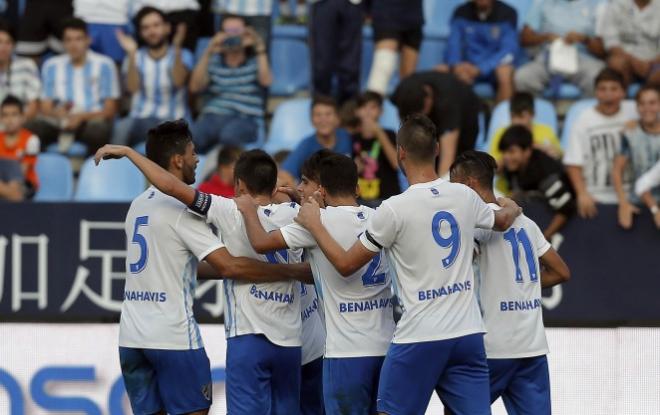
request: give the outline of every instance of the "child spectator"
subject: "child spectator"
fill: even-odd
[[[617,194],[619,204],[618,213],[619,224],[625,229],[631,229],[633,222],[633,215],[640,212],[636,205],[638,201],[636,197],[630,193],[624,184],[624,175],[628,172],[632,173],[632,179],[636,180],[653,167],[654,164],[660,160],[660,92],[656,87],[646,86],[641,88],[637,94],[636,99],[639,116],[639,123],[624,130],[621,142],[620,152],[615,156],[612,174],[612,181]],[[660,192],[656,191],[654,196],[660,196]]]
[[[0,105],[0,120],[5,129],[0,133],[0,158],[13,159],[20,163],[21,168],[25,183],[27,196],[30,197],[38,190],[39,183],[36,171],[36,167],[37,157],[40,150],[40,139],[28,130],[23,127],[25,120],[22,102],[17,98],[10,95],[5,98]]]
[[[555,233],[561,229],[575,210],[575,202],[571,186],[562,164],[542,151],[533,147],[533,141],[532,134],[527,127],[520,125],[515,125],[508,128],[497,145],[502,157],[503,173],[515,198],[532,191],[541,196],[555,212],[553,218],[548,226],[544,231],[544,236],[549,240]]]
[[[23,185],[24,181],[19,163],[15,160],[3,158],[0,158],[0,201],[4,200],[7,201],[13,201],[15,202],[24,200],[24,187]]]
[[[218,153],[217,162],[217,170],[210,178],[199,186],[199,191],[225,197],[230,198],[235,197],[234,168],[235,164],[243,150],[239,146],[227,145],[222,147]]]
[[[353,156],[358,168],[358,183],[360,191],[360,198],[367,203],[376,204],[383,200],[400,193],[397,172],[398,164],[396,146],[396,135],[393,131],[384,129],[377,123],[383,111],[383,100],[381,95],[375,92],[365,92],[358,97],[356,114],[359,122],[356,132],[353,136]]]
[[[287,182],[297,182],[301,174],[301,168],[306,159],[320,149],[325,148],[344,155],[350,156],[352,153],[352,143],[349,134],[343,129],[339,128],[340,123],[337,105],[333,98],[324,96],[317,96],[312,100],[311,115],[312,123],[315,129],[315,133],[301,141],[298,145],[287,158],[282,165],[282,174],[287,178]]]
[[[560,142],[553,129],[549,125],[534,122],[535,113],[534,102],[534,98],[531,94],[523,92],[519,92],[514,95],[510,101],[510,111],[511,125],[521,125],[529,129],[532,133],[534,147],[545,152],[553,158],[560,158],[562,153]],[[496,131],[493,137],[489,151],[499,164],[501,160],[501,154],[499,151],[499,144],[503,134],[507,127],[503,127]]]
[[[617,196],[611,181],[611,173],[615,154],[619,151],[622,131],[626,122],[636,118],[636,113],[633,106],[622,105],[625,95],[625,86],[623,77],[619,72],[606,68],[601,71],[595,81],[595,93],[598,103],[580,113],[569,133],[568,147],[563,159],[567,172],[577,196],[578,214],[584,218],[593,218],[597,213],[596,203],[611,204],[617,203]]]

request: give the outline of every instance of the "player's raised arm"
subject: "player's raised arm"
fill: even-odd
[[[498,202],[502,208],[502,209],[495,211],[495,219],[493,229],[499,231],[504,231],[508,229],[513,223],[518,216],[522,213],[522,208],[516,204],[513,200],[506,198],[498,198]]]
[[[346,277],[350,276],[370,261],[379,252],[374,252],[366,248],[359,240],[347,251],[336,242],[334,238],[330,235],[320,219],[320,208],[318,203],[312,197],[310,200],[302,206],[295,221],[306,228],[316,240],[318,245],[324,254],[342,276]]]
[[[205,279],[232,279],[241,281],[262,283],[263,282],[271,282],[292,280],[296,280],[308,284],[313,283],[311,268],[308,263],[288,264],[270,264],[246,257],[235,257],[230,254],[226,248],[220,248],[210,253],[205,259],[218,273],[215,277],[207,275]]]
[[[259,219],[257,212],[257,208],[252,198],[248,195],[244,195],[235,199],[235,202],[244,219],[245,226],[250,243],[256,252],[262,254],[276,250],[288,248],[287,244],[283,237],[281,232],[277,230],[270,232],[266,232]]]
[[[549,288],[562,283],[567,282],[570,278],[570,271],[567,265],[556,251],[555,249],[551,248],[538,259],[542,266],[541,279],[542,288]]]
[[[147,179],[151,183],[162,192],[179,200],[187,206],[191,205],[195,202],[196,194],[195,190],[164,169],[154,162],[143,156],[131,148],[126,146],[112,145],[105,145],[98,150],[95,156],[95,161],[97,165],[104,159],[118,158],[127,157],[144,174]]]

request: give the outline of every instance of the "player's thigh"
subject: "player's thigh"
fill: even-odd
[[[506,408],[510,415],[551,415],[551,404],[550,381],[546,355],[535,357],[522,359],[518,359],[519,363],[518,368],[512,378],[507,389],[502,397]]]
[[[446,340],[406,344],[391,344],[384,361],[380,376],[377,408],[379,412],[391,415],[405,414],[410,415],[424,414],[428,405],[430,398],[447,363],[451,348]]]
[[[301,347],[283,347],[272,344],[271,363],[271,415],[285,415],[298,413],[300,406],[301,376]]]
[[[518,359],[488,359],[487,361],[489,369],[490,391],[490,401],[492,403],[504,394],[516,372],[518,367]]]
[[[212,384],[210,368],[210,363],[204,348],[192,350],[146,350],[145,354],[155,367],[160,395],[167,412],[171,414],[190,414],[207,410],[212,405]]]
[[[437,390],[441,399],[454,415],[471,415],[490,414],[490,390],[489,373],[483,341],[483,334],[474,334],[452,339],[453,345],[446,367],[437,385]]]
[[[227,340],[226,379],[226,396],[228,413],[235,415],[270,415],[271,407],[270,368],[268,364],[270,350],[267,341],[264,336],[251,334],[232,337]]]
[[[325,408],[327,414],[340,414],[353,415],[370,414],[374,412],[376,403],[380,373],[384,357],[352,357],[350,358],[325,358],[323,366],[323,383]]]
[[[133,413],[137,415],[150,415],[158,413],[164,408],[160,395],[158,387],[158,383],[155,369],[146,357],[141,349],[120,347],[119,352],[120,362],[123,380],[131,406]]]
[[[301,415],[324,415],[323,384],[323,358],[319,358],[306,364],[301,367],[301,384],[300,403]]]

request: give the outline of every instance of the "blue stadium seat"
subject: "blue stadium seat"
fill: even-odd
[[[582,94],[580,89],[575,85],[567,82],[563,82],[560,86],[558,93],[557,93],[549,88],[545,89],[543,96],[547,99],[557,99],[576,100],[581,98]]]
[[[50,202],[71,200],[73,193],[73,173],[71,164],[68,158],[59,154],[43,153],[39,155],[36,166],[36,170],[40,183],[40,187],[34,197],[34,201],[45,201]]]
[[[397,171],[397,176],[401,192],[405,191],[409,186],[409,183],[406,177],[400,169],[398,170]]]
[[[400,126],[400,121],[397,108],[389,100],[385,100],[383,104],[383,113],[380,118],[379,121],[382,127],[395,131],[399,131],[398,130]]]
[[[486,137],[486,117],[483,111],[480,111],[478,115],[478,125],[479,129],[477,137],[475,144],[475,149],[478,150],[485,151],[484,147],[486,145],[485,141]]]
[[[195,171],[196,175],[195,178],[195,182],[193,185],[194,188],[197,188],[205,179],[206,178],[201,176],[204,170],[205,165],[208,159],[207,156],[203,155],[198,155],[199,162],[198,163]]]
[[[69,157],[85,157],[88,151],[87,146],[83,143],[75,141],[70,144],[72,145],[65,151],[67,152],[61,153],[59,147],[57,143],[50,144],[46,149],[46,152],[49,153],[63,154]]]
[[[493,87],[490,83],[476,83],[473,88],[474,92],[480,97],[486,99],[491,99],[495,97],[495,91]]]
[[[280,150],[292,150],[304,138],[314,133],[314,129],[311,123],[310,114],[310,110],[311,100],[307,98],[303,99],[294,99],[286,101],[280,104],[275,110],[271,124],[267,142],[264,147],[264,150],[272,154]]]
[[[211,39],[210,37],[200,37],[197,41],[196,47],[194,53],[195,51],[195,62],[198,62],[201,58],[209,43]]]
[[[521,30],[527,17],[528,12],[533,1],[534,0],[502,0],[508,4],[516,10],[517,14],[518,29]]]
[[[500,128],[508,126],[510,123],[510,101],[505,101],[498,104],[493,111],[491,118],[486,141],[481,149],[485,151],[489,149],[495,134]],[[553,104],[546,100],[537,98],[534,103],[535,109],[535,121],[550,126],[556,133],[558,130],[558,126],[557,115]]]
[[[310,59],[308,45],[303,41],[291,38],[273,38],[271,45],[271,50],[270,55],[273,74],[273,83],[270,88],[271,94],[278,96],[290,96],[301,90],[308,88],[310,84]]]
[[[146,141],[143,141],[133,146],[133,149],[139,153],[143,155],[146,155]]]
[[[107,160],[102,162],[99,166],[95,166],[93,158],[88,158],[84,163],[81,169],[77,188],[73,200],[87,202],[95,201],[116,202],[129,202],[145,190],[145,179],[141,172],[126,158],[115,160]]]
[[[430,37],[441,38],[445,38],[449,35],[450,27],[450,21],[454,11],[459,5],[465,2],[465,0],[423,0],[423,6],[425,19],[425,23],[423,30],[426,38]]]
[[[596,99],[584,99],[575,102],[571,105],[566,114],[562,132],[561,137],[561,146],[563,149],[567,149],[568,142],[572,127],[580,113],[585,109],[596,104]]]
[[[443,39],[429,38],[425,38],[421,44],[417,66],[417,70],[427,70],[432,69],[439,64],[443,63],[445,54],[446,45],[446,41]]]

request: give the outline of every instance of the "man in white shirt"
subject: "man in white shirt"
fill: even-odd
[[[584,218],[593,218],[597,213],[596,203],[617,204],[617,196],[611,180],[611,173],[615,156],[620,150],[621,134],[626,122],[638,118],[634,104],[623,102],[626,94],[622,75],[608,67],[600,72],[595,81],[595,92],[597,104],[580,113],[570,132],[568,147],[563,159],[570,180],[576,192],[579,215]]]
[[[551,415],[550,384],[546,354],[548,349],[543,322],[541,288],[548,288],[568,280],[571,276],[568,268],[561,258],[546,240],[538,226],[523,214],[516,218],[511,227],[502,233],[488,230],[476,230],[475,237],[477,241],[479,278],[479,302],[487,332],[484,339],[490,374],[491,403],[501,397],[508,412],[513,414],[530,413],[537,415]],[[494,210],[499,210],[493,190],[493,180],[497,165],[493,157],[483,152],[469,151],[460,155],[452,166],[450,173],[451,181],[469,186]]]
[[[435,125],[424,115],[413,115],[406,120],[397,135],[398,160],[411,185],[405,192],[385,200],[371,217],[366,230],[353,245],[338,244],[323,224],[317,204],[310,202],[303,206],[296,220],[312,233],[327,258],[342,275],[349,275],[374,260],[384,248],[392,266],[394,289],[403,310],[382,368],[379,384],[377,409],[380,414],[420,414],[424,412],[436,386],[443,402],[453,413],[490,414],[488,370],[483,341],[484,328],[475,294],[472,261],[475,228],[505,230],[512,224],[520,209],[513,201],[502,199],[503,209],[494,212],[468,187],[439,179],[434,165],[439,151]]]
[[[248,235],[253,246],[259,252],[288,248],[304,248],[306,257],[310,261],[317,290],[324,314],[327,335],[323,367],[324,410],[329,414],[373,414],[376,409],[376,401],[380,371],[394,328],[388,265],[382,255],[377,255],[373,260],[346,276],[341,276],[324,255],[309,232],[298,224],[293,224],[268,233],[259,223],[253,204],[248,200],[242,199],[237,202],[246,222]],[[326,206],[322,213],[322,220],[342,246],[350,247],[365,230],[369,219],[374,213],[373,209],[358,204],[355,197],[358,178],[357,167],[350,157],[333,153],[320,161],[320,194]]]
[[[120,31],[115,35],[127,55],[123,68],[126,89],[132,96],[130,119],[131,125],[127,141],[132,146],[144,141],[148,130],[166,120],[186,118],[191,119],[186,88],[194,58],[191,52],[182,48],[186,30],[183,25],[177,26],[171,45],[168,39],[173,28],[161,10],[148,6],[141,9],[134,19],[144,46],[138,49],[138,43],[130,36]]]
[[[86,143],[90,154],[94,154],[98,148],[110,141],[114,118],[117,111],[117,100],[120,95],[118,78],[114,62],[108,57],[89,50],[91,40],[89,36],[86,23],[78,18],[70,18],[63,23],[63,42],[66,53],[52,57],[45,62],[42,69],[43,92],[41,102],[41,113],[51,119],[50,128],[44,127],[45,131],[34,131],[42,140],[45,146],[57,140],[61,131],[73,134],[76,140]]]
[[[127,215],[126,226],[128,244],[126,285],[120,325],[120,359],[125,383],[134,414],[149,414],[161,413],[205,415],[211,404],[211,377],[209,363],[192,309],[198,261],[206,260],[221,275],[239,280],[254,287],[270,282],[290,278],[307,278],[309,273],[302,267],[265,263],[251,258],[234,258],[210,229],[202,218],[187,209],[184,204],[152,187],[135,199]],[[186,122],[178,121],[165,123],[150,131],[147,146],[149,161],[130,148],[118,146],[106,146],[96,154],[97,164],[102,158],[127,156],[133,160],[139,158],[148,165],[164,172],[169,181],[169,189],[179,186],[186,188],[195,181],[195,168],[198,162]],[[263,356],[257,353],[250,357],[256,361]],[[257,400],[258,394],[249,398]],[[294,313],[299,316],[299,309]]]

